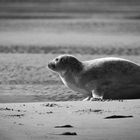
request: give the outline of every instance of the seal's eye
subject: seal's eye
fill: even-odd
[[[57,57],[55,60],[56,62],[60,60],[58,59]]]

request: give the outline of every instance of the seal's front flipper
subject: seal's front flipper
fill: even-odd
[[[90,93],[87,95],[89,96],[82,100],[85,101],[91,101],[92,97],[93,99],[92,93]]]
[[[103,95],[99,95],[99,92],[97,95],[95,91],[96,90],[92,90],[92,97],[94,101],[101,100],[103,99]]]
[[[86,98],[82,100],[85,101],[91,101],[89,100],[93,97],[88,97],[90,96],[86,97]]]

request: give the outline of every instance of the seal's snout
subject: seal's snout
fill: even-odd
[[[51,62],[49,64],[48,62],[48,67],[51,69],[55,69],[56,65],[55,67],[55,63]]]

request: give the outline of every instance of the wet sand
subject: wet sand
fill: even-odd
[[[0,103],[0,125],[1,123],[0,132],[0,139],[3,140],[47,140],[45,139],[52,140],[68,140],[66,139],[87,140],[118,140],[138,140],[140,137],[140,132],[139,134],[140,127],[139,123],[140,117],[140,100],[127,100],[123,101],[96,101],[88,102],[78,101],[56,102],[47,102],[25,103]]]

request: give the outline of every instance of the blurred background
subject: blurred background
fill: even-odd
[[[126,58],[140,64],[140,0],[0,0],[0,102],[19,102],[42,101],[78,100],[83,98],[83,94],[78,94],[65,87],[64,87],[57,74],[53,73],[46,68],[48,61],[60,54],[69,53],[75,55],[78,59],[83,60],[93,59],[95,58],[107,56],[114,56]]]

